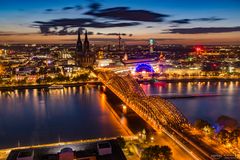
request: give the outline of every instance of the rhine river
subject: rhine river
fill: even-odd
[[[100,86],[88,86],[65,88],[61,90],[51,90],[47,91],[34,89],[18,90],[7,92],[0,92],[0,148],[14,147],[18,145],[29,145],[83,139],[103,137],[109,137],[123,135],[127,135],[126,131],[112,113],[109,108],[114,108],[121,107],[119,102],[114,101],[112,95],[103,93]],[[191,122],[198,118],[206,119],[212,123],[222,114],[230,116],[240,121],[240,82],[197,82],[175,83],[166,83],[165,82],[150,84],[140,84],[147,95],[159,95],[168,99],[176,105],[189,120]],[[131,120],[131,118],[121,118],[121,122],[133,128],[138,126],[138,121]],[[132,123],[128,125],[128,121]]]

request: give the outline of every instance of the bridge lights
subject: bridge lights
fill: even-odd
[[[103,85],[102,88],[105,93],[106,90],[106,86]]]
[[[136,73],[134,70],[131,70],[131,74],[134,76]]]
[[[152,143],[154,142],[154,138],[153,135],[150,139]]]
[[[122,110],[125,115],[127,112],[127,106],[123,104],[122,106]]]

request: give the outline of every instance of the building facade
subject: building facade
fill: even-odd
[[[88,38],[88,34],[86,30],[85,32],[85,36],[84,43],[82,43],[80,35],[81,34],[79,30],[78,33],[78,37],[76,46],[75,61],[75,65],[79,67],[92,67],[94,65],[95,61],[95,54],[91,52],[90,51],[90,44]]]

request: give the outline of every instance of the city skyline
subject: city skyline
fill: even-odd
[[[41,2],[42,1],[31,1],[25,0],[20,2],[13,0],[11,2],[3,0],[1,3],[0,12],[1,15],[0,20],[0,43],[75,43],[78,27],[82,30],[88,29],[91,40],[95,43],[101,43],[102,40],[110,42],[117,39],[119,33],[128,44],[147,44],[147,39],[152,38],[156,39],[157,43],[164,44],[170,44],[174,43],[185,44],[240,44],[240,24],[239,20],[240,8],[240,2],[236,0],[224,0],[219,2],[215,0],[209,1],[204,0],[198,3],[187,0],[181,1],[174,0],[166,1],[158,1],[152,0],[150,1],[142,0],[140,4],[133,1],[93,1],[81,0],[61,1],[53,0]]]

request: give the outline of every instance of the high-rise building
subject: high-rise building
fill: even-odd
[[[121,35],[119,32],[119,38],[118,36],[119,44],[119,52],[121,49],[121,38],[122,40]]]
[[[152,53],[154,52],[154,42],[155,44],[154,39],[150,39],[149,41],[150,49],[149,47],[149,52]]]

